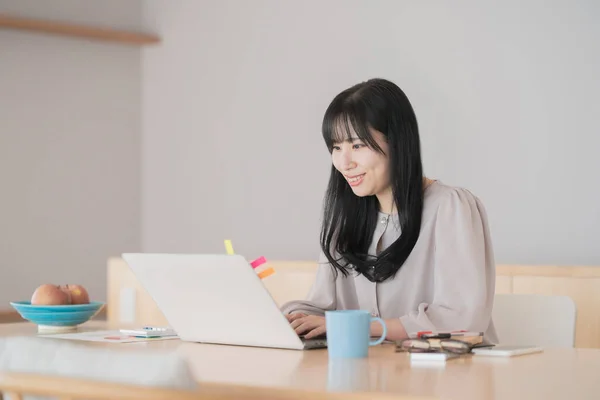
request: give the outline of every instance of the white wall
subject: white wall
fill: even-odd
[[[0,30],[0,309],[9,308],[8,301],[28,300],[36,287],[43,283],[81,283],[88,288],[93,300],[106,300],[106,261],[108,257],[140,248],[140,82],[140,48],[5,30]],[[134,29],[141,27],[141,2],[113,0],[100,2],[59,1],[0,0],[0,11],[22,16],[46,18]]]
[[[250,257],[261,255],[274,259],[314,259],[317,255],[321,201],[329,170],[329,158],[319,133],[323,111],[336,93],[355,83],[373,77],[385,77],[398,83],[413,101],[420,122],[426,172],[431,177],[468,188],[480,196],[488,208],[498,263],[600,264],[600,191],[595,174],[600,168],[598,127],[600,80],[600,27],[596,22],[600,5],[590,1],[431,2],[415,1],[355,1],[341,0],[293,2],[272,0],[253,1],[193,0],[172,2],[164,0],[146,3],[145,26],[162,33],[164,45],[143,51],[142,244],[144,251],[223,252],[222,239],[231,237],[237,252]]]

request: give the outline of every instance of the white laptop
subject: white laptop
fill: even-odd
[[[183,341],[233,345],[295,349],[299,350],[326,347],[326,338],[318,338],[306,340],[297,335],[247,260],[242,255],[197,254],[170,254],[126,253],[121,256],[128,264],[140,283],[154,300],[170,325]]]

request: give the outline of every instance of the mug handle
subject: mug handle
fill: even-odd
[[[387,335],[387,328],[385,323],[382,318],[376,317],[371,317],[371,322],[375,321],[380,323],[383,329],[382,336],[378,339],[374,341],[369,341],[369,346],[373,346],[381,344],[385,339]]]

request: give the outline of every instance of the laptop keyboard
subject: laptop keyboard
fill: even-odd
[[[299,335],[299,336],[302,341],[311,340],[321,340],[326,339],[326,334],[324,334],[308,339],[305,338],[305,334],[301,334],[303,335]]]
[[[305,338],[305,335],[299,335],[299,337],[304,345],[304,349],[318,349],[325,348],[327,347],[327,343],[326,334],[322,334],[324,335],[319,335],[319,336],[308,339]]]

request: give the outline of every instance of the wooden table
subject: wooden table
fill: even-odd
[[[547,349],[542,353],[510,358],[498,358],[475,356],[452,360],[444,364],[411,365],[405,353],[395,353],[392,345],[383,345],[371,348],[368,359],[340,362],[329,362],[327,350],[299,351],[191,343],[174,340],[126,344],[110,344],[76,341],[91,346],[107,346],[145,351],[156,349],[177,352],[189,360],[192,370],[200,382],[327,391],[369,392],[369,398],[377,399],[379,394],[397,394],[432,397],[442,399],[479,400],[552,399],[600,399],[600,349]],[[36,335],[36,327],[28,323],[0,324],[0,336],[23,335]],[[105,322],[93,321],[81,326],[80,330],[112,329]]]

